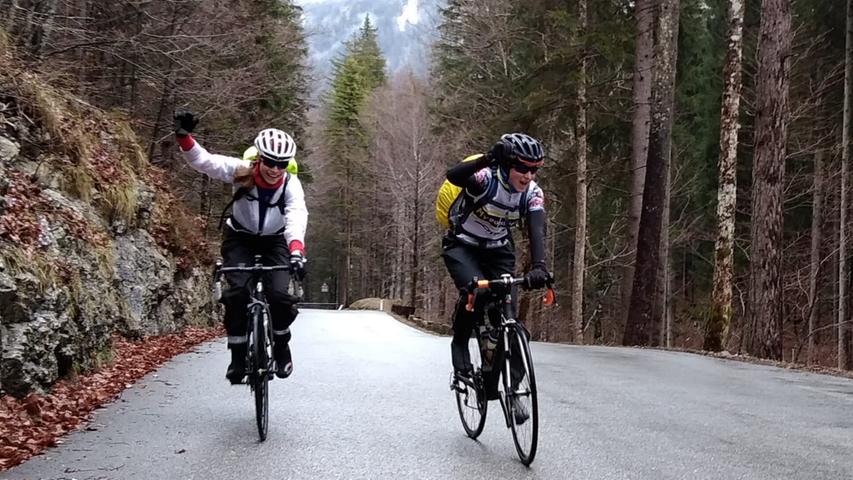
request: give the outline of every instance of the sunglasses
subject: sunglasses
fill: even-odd
[[[531,173],[536,174],[539,168],[538,166],[529,166],[519,163],[516,164],[511,167],[521,174]]]
[[[289,163],[289,160],[285,161],[278,161],[265,157],[261,157],[261,160],[264,165],[270,168],[286,169]]]

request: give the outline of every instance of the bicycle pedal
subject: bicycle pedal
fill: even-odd
[[[451,374],[451,379],[449,387],[451,391],[456,391],[462,393],[467,393],[467,385],[455,374]]]

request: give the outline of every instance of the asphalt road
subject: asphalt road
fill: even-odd
[[[853,381],[844,379],[672,352],[534,343],[533,354],[540,395],[540,443],[535,463],[528,469],[517,460],[510,434],[492,403],[485,431],[477,442],[464,436],[449,386],[449,338],[416,331],[377,311],[307,311],[293,324],[295,372],[289,379],[271,381],[270,432],[266,442],[258,442],[249,387],[228,385],[223,376],[229,358],[223,341],[205,344],[192,353],[182,355],[124,392],[118,401],[98,411],[89,426],[66,437],[62,445],[0,475],[3,479],[392,479],[525,479],[853,479]]]

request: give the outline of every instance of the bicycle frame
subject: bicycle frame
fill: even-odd
[[[525,279],[504,274],[497,280],[473,280],[467,288],[468,294],[467,311],[474,311],[474,303],[477,289],[489,290],[490,298],[485,302],[483,316],[478,315],[477,326],[484,324],[486,313],[490,316],[489,323],[500,329],[500,337],[494,353],[490,370],[492,382],[500,380],[502,388],[497,391],[507,428],[511,430],[518,455],[524,465],[529,465],[535,457],[538,441],[538,397],[529,342],[529,335],[524,327],[515,317],[512,295],[514,285],[525,285]],[[457,392],[457,404],[463,424],[470,437],[475,438],[481,433],[487,409],[484,404],[480,411],[479,424],[468,424]],[[486,394],[484,387],[476,381],[481,372],[479,368],[474,373],[473,382],[464,381],[465,388],[475,388],[478,400]],[[555,298],[551,285],[554,279],[548,279],[546,283],[548,290],[543,300],[546,305],[554,304]],[[500,325],[493,325],[491,314],[499,304]],[[483,335],[477,335],[478,345],[483,352]]]
[[[254,308],[260,308],[262,316],[262,322],[264,347],[267,352],[267,365],[256,372],[259,376],[265,374],[271,378],[272,374],[272,354],[271,350],[272,342],[272,328],[269,316],[269,306],[265,298],[262,274],[266,272],[281,270],[287,270],[293,273],[291,265],[284,265],[266,266],[262,264],[260,255],[254,255],[254,265],[250,267],[242,266],[225,267],[217,260],[215,270],[215,277],[218,281],[220,275],[231,272],[245,272],[252,273],[249,282],[254,284],[254,288],[249,288],[250,300],[246,307],[247,315],[247,322],[251,322],[251,313]],[[254,325],[248,325],[248,331],[252,333],[252,341],[258,341],[262,333],[254,331]],[[291,277],[291,283],[298,283],[298,281]],[[253,345],[249,345],[248,352],[252,351]]]
[[[245,286],[249,291],[250,299],[246,308],[246,320],[249,324],[247,331],[249,338],[247,349],[246,365],[250,369],[246,378],[251,390],[255,395],[256,419],[259,434],[261,442],[266,439],[268,424],[268,383],[273,377],[274,367],[274,358],[272,354],[273,336],[269,307],[264,294],[262,273],[279,270],[289,270],[293,275],[293,268],[289,265],[264,266],[261,262],[261,255],[255,255],[253,266],[224,267],[218,260],[213,274],[217,285],[222,274],[232,272],[249,272],[251,276]],[[291,284],[295,282],[297,288],[301,293],[301,286],[297,280],[291,276]],[[254,283],[254,288],[248,288],[250,283]]]
[[[478,324],[486,321],[484,317],[488,314],[489,310],[497,307],[500,301],[500,325],[492,325],[499,329],[501,337],[498,343],[500,350],[500,355],[494,355],[492,369],[496,367],[497,361],[502,361],[501,375],[506,377],[508,386],[512,384],[511,360],[512,356],[510,336],[517,328],[527,340],[528,334],[525,328],[515,317],[512,301],[512,287],[524,283],[524,278],[514,278],[508,274],[503,274],[499,280],[473,280],[469,289],[468,302],[465,308],[469,311],[474,311],[475,288],[491,289],[497,287],[503,290],[503,298],[496,298],[486,303],[483,313],[483,317],[478,318]],[[502,391],[499,398],[507,428],[511,427],[512,421],[507,403],[512,395],[529,395],[529,392],[512,392]],[[547,306],[553,304],[555,298],[553,290],[549,285],[544,301]],[[478,337],[478,344],[482,350],[482,339]]]

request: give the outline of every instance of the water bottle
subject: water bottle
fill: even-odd
[[[485,372],[491,371],[497,344],[497,338],[496,331],[494,331],[487,326],[480,326],[481,350],[483,369]]]
[[[215,303],[220,300],[222,292],[221,291],[221,278],[220,269],[222,268],[222,264],[221,260],[216,260],[215,265],[213,277],[214,281],[212,287],[212,295]]]
[[[222,293],[221,288],[221,280],[216,280],[213,285],[213,298],[215,302],[218,302],[221,298]]]

